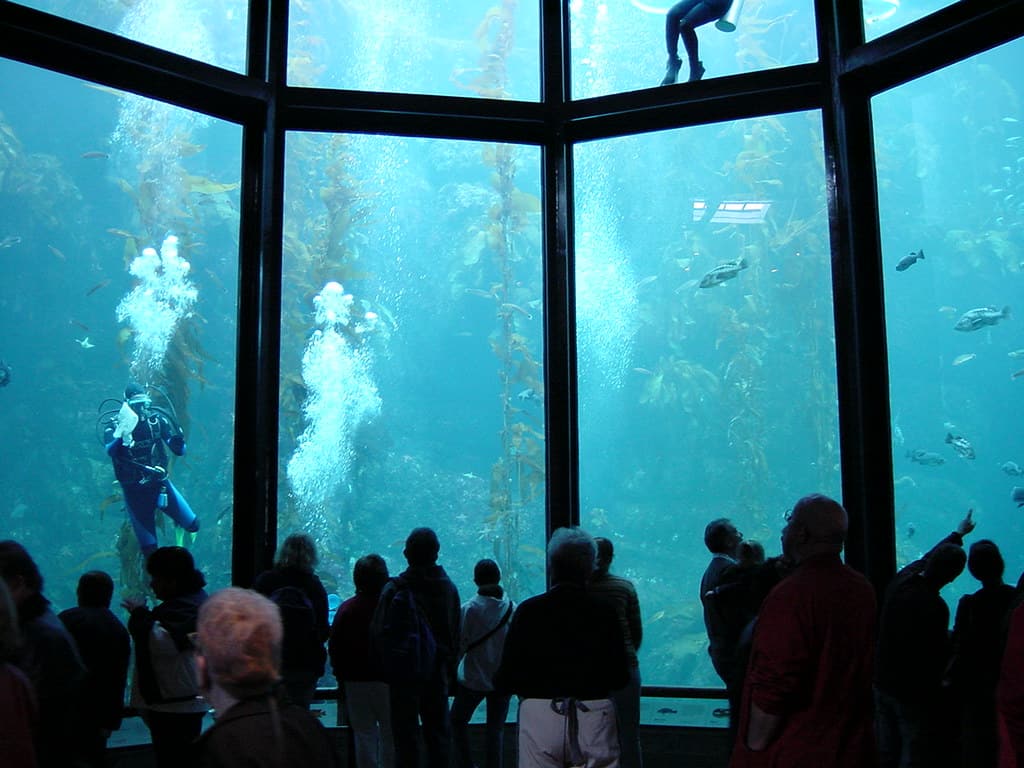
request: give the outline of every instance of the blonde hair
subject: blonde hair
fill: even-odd
[[[283,630],[279,609],[272,601],[254,591],[232,587],[217,591],[201,606],[198,619],[198,636],[201,654],[205,657],[210,674],[216,683],[231,695],[241,698],[267,690],[279,677]]]

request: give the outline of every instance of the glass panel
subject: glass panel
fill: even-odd
[[[1024,567],[1024,522],[1011,496],[1014,486],[1024,486],[1024,461],[1017,418],[1008,418],[1024,387],[1024,344],[1015,317],[1024,262],[1024,119],[1018,95],[1024,85],[1024,42],[1016,41],[878,96],[873,100],[893,424],[897,555],[900,568],[921,555],[953,529],[969,507],[973,509],[979,528],[967,541],[990,538],[1003,548],[1007,579],[1013,584]],[[949,603],[980,585],[965,573],[946,590]]]
[[[107,570],[125,594],[148,588],[125,500],[126,493],[139,520],[155,514],[155,535],[159,545],[174,544],[180,535],[213,588],[229,584],[233,450],[232,441],[241,130],[236,126],[150,100],[7,61],[0,62],[0,355],[11,373],[0,392],[0,488],[8,502],[0,510],[0,537],[20,540],[39,563],[46,580],[46,594],[61,609],[74,605],[76,580],[85,569]],[[188,452],[176,460],[170,447],[148,450],[161,417],[153,412],[130,433],[140,443],[116,456],[124,494],[104,448],[105,429],[117,418],[127,382],[148,386],[149,403],[183,428]],[[194,542],[156,508],[164,485],[158,467],[168,468],[168,513],[177,510],[176,488],[200,519],[202,526]]]
[[[783,515],[801,495],[815,491],[837,496],[840,491],[834,337],[820,114],[812,111],[589,143],[576,148],[576,286],[579,366],[581,519],[591,533],[613,539],[616,551],[612,571],[635,581],[645,626],[640,662],[645,684],[722,687],[709,661],[699,593],[700,578],[709,560],[701,532],[713,518],[728,517],[772,556],[779,554]]]
[[[237,72],[245,72],[246,41],[248,8],[247,0],[127,0],[99,2],[86,2],[82,0],[20,0],[20,4],[120,35],[129,39]]]
[[[907,25],[954,3],[950,0],[862,0],[862,7],[865,26],[865,39],[870,41],[894,30]]]
[[[631,0],[613,3],[602,0],[570,0],[572,96],[579,99],[657,86],[666,75],[666,51],[670,40],[682,62],[676,81],[683,82],[702,71],[704,79],[817,61],[813,0],[731,0],[682,0],[678,3]],[[693,58],[703,63],[691,70],[686,46],[680,35],[667,36],[670,14],[676,28],[694,31],[697,42]]]
[[[544,589],[544,438],[539,148],[375,136],[290,134],[287,147],[280,420],[280,536],[302,529],[314,535],[320,554],[319,574],[330,594],[350,597],[352,564],[362,555],[375,551],[384,557],[392,574],[404,571],[403,544],[412,527],[434,527],[442,544],[440,560],[466,599],[473,594],[472,571],[478,558],[497,560],[505,587],[516,600]]]
[[[539,3],[520,3],[515,0],[502,0],[493,3],[419,2],[364,2],[340,4],[331,0],[293,0],[290,11],[288,81],[290,85],[377,91],[538,101],[540,96],[539,29]]]

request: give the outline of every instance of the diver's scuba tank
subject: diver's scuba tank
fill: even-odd
[[[735,31],[742,8],[743,4],[743,0],[732,0],[730,7],[724,15],[716,21],[716,28],[724,32],[731,32]]]

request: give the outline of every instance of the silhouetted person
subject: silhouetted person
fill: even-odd
[[[608,538],[596,537],[597,554],[595,571],[590,580],[588,588],[591,593],[611,604],[618,617],[630,662],[630,680],[624,688],[613,692],[612,699],[615,704],[619,729],[620,761],[623,768],[640,768],[642,764],[642,753],[639,735],[640,717],[641,679],[637,654],[643,638],[642,624],[638,598],[634,585],[627,579],[613,575],[609,571],[614,555],[614,545]]]
[[[486,701],[486,768],[502,768],[503,735],[510,702],[510,695],[494,690],[493,679],[499,665],[514,606],[500,585],[500,570],[496,562],[490,559],[484,559],[477,562],[474,568],[474,582],[478,589],[477,594],[462,605],[457,686],[451,712],[456,763],[457,768],[474,768],[468,737],[468,724],[474,712],[481,702]]]
[[[74,638],[87,671],[83,695],[84,706],[78,716],[83,733],[84,751],[90,765],[98,768],[104,765],[107,742],[111,733],[121,727],[128,668],[131,652],[130,636],[126,628],[110,609],[114,586],[112,578],[104,571],[88,571],[80,577],[77,589],[78,606],[61,612],[58,616]]]
[[[389,691],[378,662],[370,647],[370,627],[382,588],[389,578],[387,565],[380,555],[370,554],[359,558],[355,564],[352,576],[356,594],[340,605],[333,620],[328,648],[334,674],[344,692],[344,701],[353,738],[356,768],[394,768],[394,742],[392,734]]]
[[[1021,768],[1024,764],[1024,603],[1016,607],[1010,616],[1008,636],[1003,655],[1000,676],[997,688],[997,716],[1000,741],[999,768]]]
[[[939,591],[962,573],[966,560],[962,547],[963,537],[975,527],[970,510],[954,531],[919,559],[901,569],[887,588],[880,620],[875,688],[876,706],[876,728],[882,768],[930,765],[940,735],[933,726],[937,713],[934,706],[940,697],[942,679],[949,659],[949,610]]]
[[[995,542],[985,539],[973,543],[968,552],[967,567],[970,574],[982,584],[982,589],[961,598],[956,611],[952,639],[953,659],[949,675],[960,710],[961,765],[965,768],[994,768],[997,760],[998,746],[995,710],[995,689],[998,681],[1004,641],[1004,620],[1014,598],[1015,589],[1003,581],[1005,563]]]
[[[33,687],[27,676],[11,662],[20,649],[21,638],[17,620],[17,611],[5,581],[0,577],[0,750],[5,768],[36,768],[35,733],[38,723],[38,708]]]
[[[514,614],[495,682],[495,688],[520,697],[518,749],[520,768],[559,768],[584,765],[588,768],[613,768],[620,763],[615,709],[610,693],[623,688],[629,681],[629,660],[618,617],[610,605],[587,591],[587,583],[595,568],[596,546],[592,537],[578,528],[559,528],[552,534],[547,553],[550,587],[546,592],[523,601]]]
[[[328,622],[328,600],[326,591],[315,571],[318,559],[315,543],[309,535],[302,533],[292,533],[280,545],[273,568],[259,575],[253,585],[256,591],[272,599],[280,608],[285,632],[282,663],[282,677],[285,688],[294,703],[308,708],[315,693],[318,681],[324,674],[327,655],[325,644],[331,631]]]
[[[150,732],[157,768],[178,768],[189,763],[192,742],[199,736],[203,718],[208,706],[200,696],[195,672],[193,648],[190,636],[195,631],[200,606],[207,598],[204,575],[196,569],[191,553],[181,547],[159,547],[149,557],[145,566],[151,577],[150,585],[159,603],[151,610],[147,608],[145,597],[130,597],[122,600],[122,605],[129,613],[128,629],[134,642],[135,662],[130,702],[140,713]]]
[[[0,576],[5,581],[17,611],[22,644],[13,661],[25,674],[33,685],[39,708],[39,721],[35,749],[39,768],[67,768],[81,763],[81,741],[78,726],[82,689],[86,672],[73,638],[50,608],[50,603],[43,594],[43,578],[35,562],[25,548],[14,540],[0,541]]]
[[[708,652],[715,670],[727,687],[733,677],[734,655],[737,638],[735,630],[720,613],[717,604],[708,598],[719,585],[723,574],[728,568],[736,564],[735,554],[743,537],[729,519],[719,518],[707,524],[704,534],[705,545],[712,554],[712,558],[702,577],[700,587],[700,598],[703,609],[703,615],[709,641]]]
[[[443,568],[436,563],[441,545],[433,529],[421,527],[411,531],[405,542],[404,555],[409,566],[402,574],[388,582],[381,591],[380,604],[387,604],[399,586],[408,586],[430,627],[436,644],[436,666],[429,679],[421,683],[390,683],[390,698],[396,765],[400,768],[418,768],[420,763],[418,742],[419,722],[422,721],[422,734],[426,747],[428,768],[448,768],[451,738],[448,702],[449,681],[455,679],[461,605],[458,591]]]
[[[729,10],[732,0],[680,0],[669,9],[666,16],[666,44],[668,55],[667,71],[661,85],[676,84],[682,62],[678,55],[678,39],[682,38],[688,59],[690,82],[701,80],[705,69],[699,57],[696,28],[721,17]]]
[[[283,631],[279,610],[273,602],[254,591],[228,587],[215,593],[200,607],[197,632],[196,655],[197,673],[203,694],[215,710],[215,724],[202,735],[195,747],[198,768],[334,768],[340,765],[334,741],[322,724],[304,708],[278,695],[278,687]]]
[[[842,563],[840,557],[849,524],[844,507],[825,495],[813,494],[797,501],[782,532],[783,554],[796,565],[794,571],[771,590],[760,610],[744,687],[738,735],[730,764],[732,768],[759,766],[834,768],[865,768],[873,765],[876,756],[871,713],[871,681],[876,604],[872,585],[860,574]]]

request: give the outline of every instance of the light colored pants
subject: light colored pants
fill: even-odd
[[[392,733],[388,684],[381,682],[345,681],[344,686],[344,693],[349,721],[351,727],[357,768],[394,768],[394,741]]]
[[[565,768],[569,766],[584,766],[588,768],[619,768],[619,753],[618,734],[614,704],[610,699],[586,700],[556,700],[556,702],[573,702],[578,729],[577,741],[583,759],[577,762],[571,761],[570,717],[555,710],[566,708],[548,699],[523,699],[519,707],[518,764],[520,768]]]

